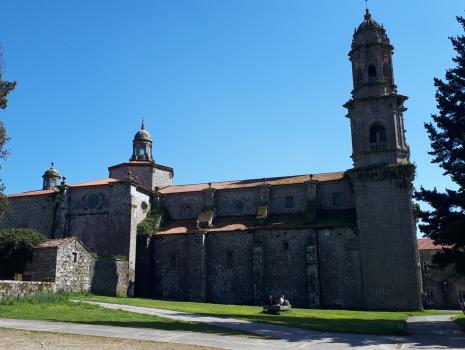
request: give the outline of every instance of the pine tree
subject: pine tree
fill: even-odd
[[[432,161],[444,169],[444,175],[450,176],[453,182],[457,184],[458,190],[447,189],[443,192],[439,192],[435,189],[429,190],[422,187],[415,195],[416,199],[426,202],[432,207],[432,211],[421,211],[419,216],[421,220],[420,229],[424,234],[438,244],[449,246],[444,252],[435,255],[434,262],[443,265],[454,264],[457,272],[465,275],[465,35],[449,38],[457,54],[453,59],[455,67],[446,71],[445,80],[435,79],[434,84],[437,89],[436,97],[438,112],[432,116],[433,122],[425,123],[425,127],[429,135],[432,150],[428,153],[434,157]],[[456,18],[465,31],[465,19],[461,17]]]
[[[8,82],[3,80],[3,69],[2,71],[3,63],[2,59],[3,57],[0,49],[0,109],[5,109],[7,106],[7,95],[15,88],[16,84],[15,82]],[[8,141],[7,131],[3,123],[0,119],[0,158],[5,160],[7,156],[7,152],[5,148],[6,144]],[[2,218],[8,209],[8,202],[3,192],[5,188],[2,182],[0,180],[0,219]]]

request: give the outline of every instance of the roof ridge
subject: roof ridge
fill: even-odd
[[[337,174],[344,173],[347,171],[343,170],[345,171],[341,171],[327,172],[311,174],[312,173],[304,174],[292,175],[276,176],[272,177],[250,178],[246,178],[231,180],[218,181],[206,182],[200,182],[194,183],[180,184],[169,186],[166,188],[175,187],[187,186],[200,185],[216,184],[225,183],[232,183],[242,181],[260,181],[264,179],[267,181],[272,181],[272,180],[288,178],[294,177],[313,176],[333,174]]]

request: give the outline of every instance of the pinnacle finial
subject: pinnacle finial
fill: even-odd
[[[54,162],[51,162],[51,168],[54,168]]]
[[[141,129],[144,130],[145,128],[144,122],[144,118],[142,118]]]
[[[365,18],[365,19],[369,19],[371,16],[368,5],[368,0],[365,0],[366,5]]]

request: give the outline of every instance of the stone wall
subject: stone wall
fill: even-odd
[[[172,174],[169,170],[160,169],[156,166],[153,170],[152,181],[152,188],[150,189],[154,190],[156,186],[157,187],[162,188],[173,185]]]
[[[50,238],[54,235],[52,231],[54,216],[54,202],[57,194],[49,194],[47,195],[40,195],[20,197],[9,198],[10,207],[10,211],[0,223],[0,228],[28,228],[36,230]]]
[[[361,270],[359,248],[359,241],[358,237],[354,231],[349,229],[324,229],[318,231],[318,247],[320,272],[321,298],[321,304],[327,307],[346,308],[356,308],[363,307],[362,298],[362,289]]]
[[[295,306],[305,307],[326,306],[351,307],[361,307],[361,277],[358,247],[358,238],[352,229],[348,228],[319,230],[308,229],[266,229],[221,233],[205,233],[201,232],[175,235],[156,235],[151,238],[149,245],[141,243],[145,253],[152,254],[152,270],[150,274],[142,267],[137,271],[145,271],[146,275],[138,274],[137,280],[144,279],[144,283],[140,285],[139,292],[146,296],[169,299],[204,301],[216,303],[261,304],[269,293],[277,297],[284,293]]]
[[[74,238],[68,238],[65,239],[44,242],[45,247],[39,247],[34,250],[32,261],[28,265],[25,275],[31,278],[31,280],[41,282],[45,281],[54,282],[56,291],[73,292],[84,292],[91,291],[96,294],[127,296],[130,283],[129,261],[108,256],[97,256],[91,253],[82,245],[80,241]]]
[[[0,281],[0,300],[5,299],[13,299],[27,297],[42,293],[50,293],[55,291],[55,283],[51,282],[43,282],[21,281]]]
[[[95,260],[91,273],[92,273],[90,281],[90,291],[95,294],[106,295],[127,296],[129,287],[129,262],[125,260],[98,256]]]
[[[31,281],[50,282],[55,282],[56,274],[57,252],[57,248],[47,248],[43,249],[34,249],[31,261],[25,268],[24,277],[30,279]]]
[[[449,266],[442,268],[437,265],[433,264],[433,255],[439,251],[437,250],[420,250],[420,258],[422,270],[422,277],[424,297],[424,304],[429,307],[440,308],[457,308],[462,297],[465,302],[465,278],[456,274],[453,266]]]
[[[419,271],[419,262],[416,238],[416,228],[412,210],[411,182],[413,174],[411,166],[395,166],[374,168],[358,169],[351,171],[354,191],[356,198],[357,222],[360,241],[360,252],[363,286],[363,302],[365,307],[373,309],[390,309],[394,310],[405,309],[412,310],[421,308],[421,281]]]
[[[94,258],[78,240],[74,240],[58,248],[56,255],[56,274],[55,281],[57,290],[67,292],[72,292],[89,291],[92,273]]]
[[[318,208],[325,210],[354,208],[355,203],[350,181],[346,179],[337,181],[323,182],[312,181],[301,184],[270,186],[266,185],[249,188],[215,190],[213,196],[213,203],[216,209],[215,214],[220,217],[231,216],[244,216],[251,215],[256,216],[260,205],[267,203],[269,207],[269,214],[276,214],[301,213],[306,211],[309,200],[317,200]],[[166,194],[161,195],[161,205],[167,209],[172,219],[178,219],[197,218],[207,204],[204,191],[186,192]],[[291,203],[286,203],[287,197],[292,197]]]

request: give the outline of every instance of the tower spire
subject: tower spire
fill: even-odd
[[[365,0],[366,6],[365,17],[364,15],[366,21],[367,20],[371,17],[371,15],[369,10],[368,1],[368,0]]]
[[[144,116],[142,119],[141,126],[141,130],[144,130],[145,129],[144,122]]]

